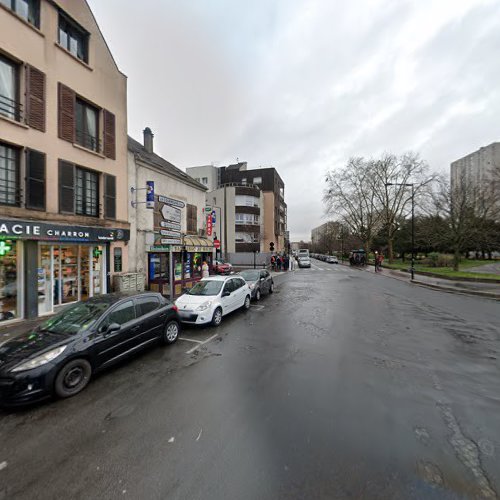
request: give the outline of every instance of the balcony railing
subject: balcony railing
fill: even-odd
[[[0,95],[0,114],[12,119],[16,121],[20,121],[22,117],[22,104],[5,96]]]
[[[75,139],[77,144],[87,149],[100,153],[102,152],[102,148],[100,139],[96,137],[77,129],[76,131],[76,135]]]

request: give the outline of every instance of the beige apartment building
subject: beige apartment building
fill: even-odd
[[[60,305],[109,291],[112,274],[127,269],[127,245],[129,237],[128,210],[126,77],[118,69],[87,2],[80,0],[0,0],[0,322],[49,313]]]

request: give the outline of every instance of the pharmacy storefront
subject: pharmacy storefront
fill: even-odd
[[[129,240],[129,231],[124,229],[113,229],[98,227],[68,226],[30,221],[10,220],[0,219],[0,323],[21,318],[30,318],[54,312],[58,306],[85,299],[97,295],[107,293],[109,285],[108,272],[110,268],[111,247],[115,246],[113,254],[114,258],[122,252],[121,244]]]

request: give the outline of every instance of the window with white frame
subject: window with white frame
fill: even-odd
[[[236,224],[243,224],[258,225],[260,222],[260,216],[255,214],[237,213],[235,215],[235,220]]]
[[[259,206],[260,198],[252,196],[246,195],[236,195],[235,198],[235,205],[238,206],[258,207]]]
[[[259,242],[259,238],[257,234],[240,232],[236,232],[235,235],[235,242],[238,243],[257,243]]]
[[[262,177],[257,177],[253,178],[253,184],[258,185],[262,184]]]

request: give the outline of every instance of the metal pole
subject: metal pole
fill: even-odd
[[[412,192],[412,211],[411,232],[411,243],[412,247],[411,268],[411,278],[413,281],[414,277],[414,272],[415,250],[415,244],[414,223],[414,184],[411,184]]]
[[[225,261],[229,260],[228,259],[227,250],[227,195],[226,186],[224,186],[224,243]],[[221,250],[221,256],[222,254],[222,248]]]
[[[170,287],[170,299],[173,303],[174,299],[174,267],[173,256],[172,247],[170,244],[169,253],[169,271],[170,277],[169,275]],[[161,259],[160,261],[160,265],[161,267]],[[160,272],[161,272],[161,268],[160,267]]]
[[[254,253],[253,258],[254,256],[253,261],[253,268],[256,269],[256,253],[254,250],[253,255]]]

